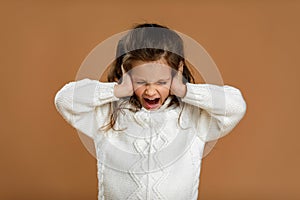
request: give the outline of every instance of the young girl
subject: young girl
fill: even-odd
[[[166,27],[155,24],[142,24],[137,26],[121,39],[118,44],[116,59],[108,75],[108,82],[100,82],[96,80],[84,79],[66,84],[55,96],[55,104],[57,109],[68,123],[94,140],[96,150],[98,173],[98,199],[115,200],[129,199],[152,200],[160,199],[173,200],[196,200],[198,195],[199,178],[203,151],[206,142],[216,140],[230,132],[244,116],[246,109],[246,104],[239,90],[230,86],[220,86],[209,84],[194,84],[194,79],[184,60],[182,39],[173,31]]]

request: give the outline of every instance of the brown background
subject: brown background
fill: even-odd
[[[155,1],[119,1],[115,0],[97,1],[7,1],[0,1],[0,20],[1,24],[0,41],[1,91],[0,200],[38,200],[96,199],[97,192],[96,161],[83,146],[75,130],[63,120],[54,107],[54,95],[64,84],[74,79],[81,62],[96,45],[112,35],[130,29],[134,23],[155,22],[163,24],[188,35],[198,41],[210,54],[218,66],[225,84],[236,86],[242,91],[248,107],[245,117],[237,127],[230,134],[219,141],[210,155],[203,160],[199,191],[199,199],[213,200],[284,199],[300,199],[299,174],[300,163],[299,156],[299,90],[299,54],[300,34],[299,19],[300,1],[293,0],[281,1],[233,1]]]

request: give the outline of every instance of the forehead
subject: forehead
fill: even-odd
[[[171,67],[169,66],[165,63],[160,61],[146,62],[138,61],[133,64],[133,67],[131,71],[132,78],[137,79],[143,79],[149,81],[155,81],[163,79],[169,79],[171,76]]]

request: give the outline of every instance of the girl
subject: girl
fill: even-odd
[[[246,104],[239,90],[231,86],[220,86],[209,84],[194,84],[194,79],[184,59],[182,39],[173,31],[163,26],[156,24],[142,24],[137,26],[121,39],[118,44],[116,58],[108,76],[108,82],[100,82],[96,80],[84,79],[66,84],[55,96],[55,104],[57,109],[68,123],[94,140],[96,150],[98,173],[98,199],[114,200],[129,199],[154,200],[158,199],[175,200],[196,200],[198,195],[199,178],[203,151],[206,142],[216,140],[230,132],[244,116],[246,109]]]

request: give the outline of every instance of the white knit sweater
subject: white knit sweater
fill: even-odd
[[[96,80],[85,79],[67,84],[55,95],[55,104],[57,109],[68,123],[94,140],[97,156],[98,178],[98,200],[161,200],[196,200],[198,195],[199,178],[203,151],[206,142],[218,139],[231,131],[245,115],[246,105],[241,93],[238,89],[230,86],[219,86],[208,84],[195,84],[187,83],[187,92],[185,97],[181,99],[180,106],[169,106],[170,98],[156,111],[150,111],[143,108],[136,112],[126,109],[120,110],[116,123],[116,129],[121,131],[110,130],[106,132],[102,131],[101,127],[109,122],[109,115],[112,101],[118,101],[119,106],[122,102],[123,107],[132,108],[127,100],[122,100],[114,96],[113,90],[115,83],[103,83]]]

